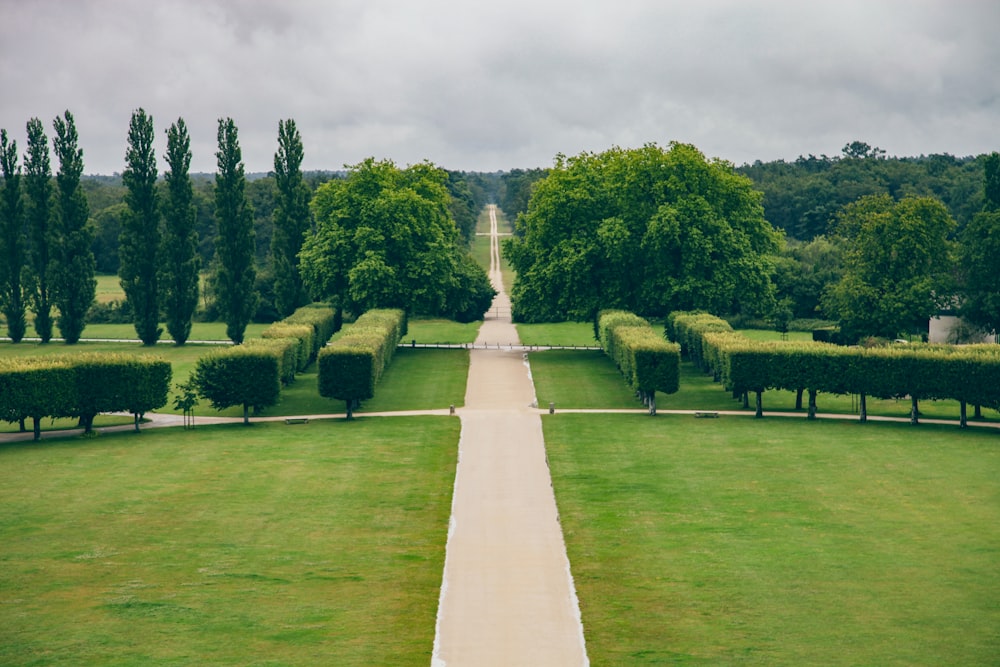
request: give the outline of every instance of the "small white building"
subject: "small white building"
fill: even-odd
[[[997,335],[982,330],[967,323],[952,310],[941,310],[938,315],[931,318],[929,322],[928,343],[956,344],[991,343],[1000,342]]]

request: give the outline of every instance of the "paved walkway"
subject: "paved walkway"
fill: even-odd
[[[476,349],[471,351],[465,407],[460,410],[462,432],[432,665],[436,667],[547,665],[588,665],[579,613],[546,460],[540,416],[533,406],[534,390],[522,351]],[[486,320],[480,329],[479,340],[518,340],[509,318]],[[491,277],[499,293],[495,300],[500,312],[509,312],[510,303],[499,276],[499,257],[495,232],[492,237]],[[496,231],[495,209],[491,208],[491,224]]]

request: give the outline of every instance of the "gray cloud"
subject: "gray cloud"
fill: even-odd
[[[554,155],[675,140],[694,143],[707,154],[737,162],[837,153],[846,142],[859,138],[899,156],[941,152],[964,155],[996,150],[1000,102],[1000,48],[994,34],[1000,23],[1000,4],[986,0],[844,0],[837,2],[714,0],[695,2],[648,0],[516,0],[487,4],[451,0],[227,1],[172,0],[152,3],[117,0],[0,0],[0,21],[5,27],[0,47],[0,122],[23,147],[24,123],[34,115],[48,122],[68,107],[76,116],[88,173],[122,171],[128,119],[140,105],[154,116],[161,141],[168,124],[183,115],[192,133],[195,170],[214,171],[216,120],[231,115],[237,122],[247,169],[266,172],[272,164],[278,119],[295,118],[304,137],[307,168],[336,168],[374,155],[406,164],[428,159],[448,168],[488,170],[549,165]]]

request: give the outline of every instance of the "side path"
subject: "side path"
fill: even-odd
[[[546,460],[540,416],[533,408],[534,392],[523,353],[500,350],[472,350],[465,405],[460,411],[462,432],[432,662],[433,666],[588,665],[582,626]],[[498,292],[493,312],[510,313],[510,303],[500,280],[495,211],[491,206],[491,278]],[[483,340],[518,340],[509,316],[485,321],[478,336]]]

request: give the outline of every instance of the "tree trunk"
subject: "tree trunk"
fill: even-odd
[[[802,388],[798,388],[796,393],[795,410],[802,410],[802,401],[804,389]]]
[[[860,423],[867,423],[867,410],[866,395],[863,391],[860,395]]]
[[[24,417],[19,418],[19,424],[20,432],[25,432],[26,430],[26,422]]]
[[[249,404],[243,403],[243,413],[244,425],[250,425],[249,418]]]
[[[974,412],[973,419],[978,420],[979,420],[983,419],[981,410],[981,406],[977,404],[977,405],[974,406]]]
[[[967,402],[963,399],[960,403],[960,428],[967,428]]]
[[[743,392],[742,395],[742,406],[745,410],[749,408],[749,396],[748,392]]]
[[[756,398],[756,405],[755,418],[763,418],[762,403],[762,390],[758,390],[755,392]]]
[[[919,424],[918,419],[919,412],[918,409],[918,401],[915,396],[911,396],[911,413],[910,422],[913,426]]]
[[[138,432],[140,431],[140,414],[138,413],[133,413],[134,415],[134,423],[135,431]]]
[[[40,423],[41,417],[32,417],[33,424],[34,438],[35,442],[40,440]]]
[[[810,389],[809,391],[808,414],[808,419],[812,420],[816,418],[817,406],[816,401],[817,395],[817,391]]]
[[[649,416],[656,416],[656,409],[655,392],[648,394],[648,398]]]
[[[353,399],[346,399],[346,419],[349,421],[353,419],[353,409],[354,403]]]

